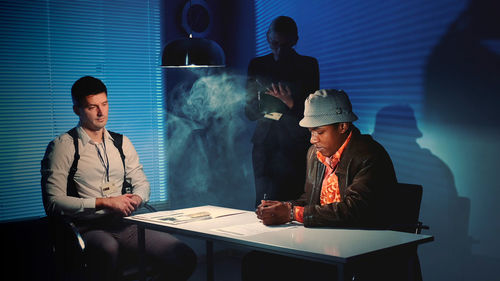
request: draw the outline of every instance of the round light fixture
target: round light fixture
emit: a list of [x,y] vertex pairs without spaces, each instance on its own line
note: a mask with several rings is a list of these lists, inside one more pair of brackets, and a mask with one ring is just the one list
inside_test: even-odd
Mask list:
[[189,34],[189,38],[182,38],[171,41],[164,47],[162,55],[162,62],[161,67],[166,68],[201,67],[225,67],[225,55],[223,49],[214,41],[199,37],[204,37],[210,29],[211,25],[211,13],[205,1],[201,0],[190,0],[185,5],[182,14],[182,25],[185,30]]

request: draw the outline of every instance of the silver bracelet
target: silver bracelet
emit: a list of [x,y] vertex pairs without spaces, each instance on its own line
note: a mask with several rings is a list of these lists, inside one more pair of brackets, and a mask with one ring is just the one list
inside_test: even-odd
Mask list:
[[295,219],[294,214],[294,207],[292,203],[290,202],[286,202],[290,207],[290,222],[291,222]]

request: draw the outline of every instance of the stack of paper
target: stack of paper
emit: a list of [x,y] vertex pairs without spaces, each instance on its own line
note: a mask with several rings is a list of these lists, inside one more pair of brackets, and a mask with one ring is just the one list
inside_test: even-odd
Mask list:
[[180,224],[195,221],[211,219],[226,216],[241,213],[245,211],[226,208],[207,205],[205,206],[183,209],[168,211],[163,211],[151,213],[142,214],[134,216],[135,218],[168,224]]

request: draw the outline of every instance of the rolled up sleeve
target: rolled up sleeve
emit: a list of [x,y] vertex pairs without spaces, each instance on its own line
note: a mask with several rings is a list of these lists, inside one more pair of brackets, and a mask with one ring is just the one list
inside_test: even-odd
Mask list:
[[80,198],[67,195],[67,179],[74,157],[74,149],[72,139],[63,135],[50,142],[47,148],[41,164],[41,173],[42,177],[41,181],[42,195],[45,211],[47,215],[68,215],[72,216],[80,213],[95,212],[95,198]]

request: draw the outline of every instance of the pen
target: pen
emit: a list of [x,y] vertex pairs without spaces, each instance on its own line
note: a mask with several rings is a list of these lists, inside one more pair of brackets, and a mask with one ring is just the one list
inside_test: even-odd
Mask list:
[[268,207],[272,205],[268,204],[270,203],[265,201],[270,200],[268,197],[267,193],[264,193],[263,196],[263,200],[261,200],[262,204],[262,207],[265,207],[263,208]]

